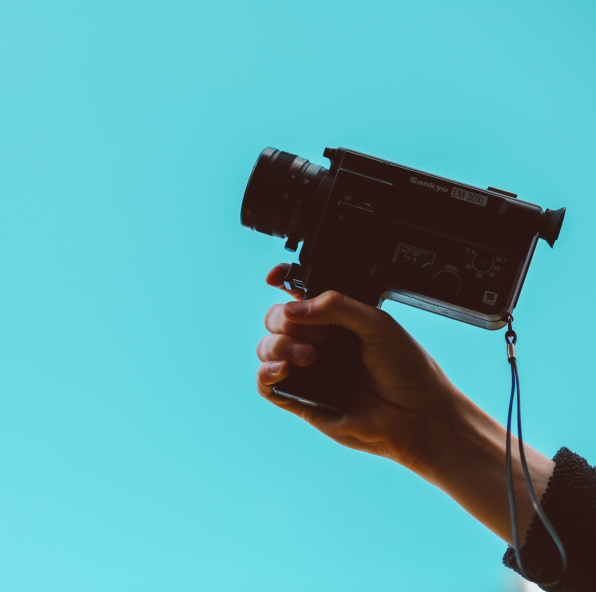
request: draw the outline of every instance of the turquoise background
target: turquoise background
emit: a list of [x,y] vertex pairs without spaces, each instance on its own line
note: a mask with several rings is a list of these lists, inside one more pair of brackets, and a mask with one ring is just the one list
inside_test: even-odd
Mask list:
[[[123,591],[389,591],[496,592],[517,587],[500,563],[505,545],[438,490],[393,463],[342,448],[260,398],[255,391],[256,343],[264,332],[262,315],[285,296],[263,283],[268,268],[288,258],[281,241],[243,229],[238,222],[241,199],[253,162],[268,144],[326,165],[322,149],[340,145],[481,187],[497,186],[547,208],[568,207],[561,237],[553,251],[541,240],[516,312],[526,440],[550,456],[563,444],[596,463],[594,366],[595,75],[595,4],[586,0],[479,2],[475,0],[246,2],[22,2],[0,3],[0,591]],[[436,358],[456,384],[499,421],[505,422],[510,380],[503,336],[393,303],[385,306]]]

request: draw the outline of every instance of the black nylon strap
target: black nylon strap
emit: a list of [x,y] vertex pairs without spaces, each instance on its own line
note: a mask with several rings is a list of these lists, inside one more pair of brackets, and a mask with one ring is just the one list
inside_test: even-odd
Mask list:
[[[558,548],[562,561],[560,573],[557,579],[551,582],[534,582],[543,587],[550,587],[559,583],[567,568],[567,557],[562,543],[543,510],[532,483],[525,455],[522,432],[519,373],[515,354],[509,357],[512,374],[512,385],[507,424],[506,449],[506,461],[507,481],[512,533],[512,539],[517,565],[522,576],[531,581],[536,581],[528,575],[523,566],[520,553],[520,548],[517,529],[517,514],[515,504],[515,494],[513,482],[511,447],[511,427],[514,399],[517,391],[517,414],[518,440],[520,459],[527,487],[536,513],[544,525],[548,533]],[[512,319],[510,316],[509,329],[505,337],[507,344],[517,342],[517,337],[511,326]]]

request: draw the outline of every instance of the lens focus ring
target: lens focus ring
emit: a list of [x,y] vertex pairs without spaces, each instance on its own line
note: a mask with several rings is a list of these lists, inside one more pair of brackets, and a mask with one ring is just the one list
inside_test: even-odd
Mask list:
[[311,163],[307,160],[298,156],[267,147],[261,154],[255,165],[245,192],[241,213],[241,222],[245,226],[270,235],[282,238],[291,237],[296,241],[303,240],[308,224],[309,209],[317,189],[326,172],[324,168]]

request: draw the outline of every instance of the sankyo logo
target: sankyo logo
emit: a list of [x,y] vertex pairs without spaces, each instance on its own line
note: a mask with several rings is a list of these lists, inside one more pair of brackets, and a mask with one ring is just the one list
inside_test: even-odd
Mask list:
[[448,188],[436,185],[433,183],[425,181],[420,180],[413,176],[409,179],[411,183],[412,183],[426,187],[427,187],[436,191],[439,192],[439,191],[448,192]]

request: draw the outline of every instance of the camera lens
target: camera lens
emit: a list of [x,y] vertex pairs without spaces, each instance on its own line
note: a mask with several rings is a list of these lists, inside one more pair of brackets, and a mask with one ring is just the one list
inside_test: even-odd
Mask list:
[[314,196],[327,170],[323,167],[314,164],[299,156],[268,147],[262,151],[253,168],[244,196],[241,212],[241,225],[278,238],[288,238],[295,243],[304,240],[309,220],[309,216]]

